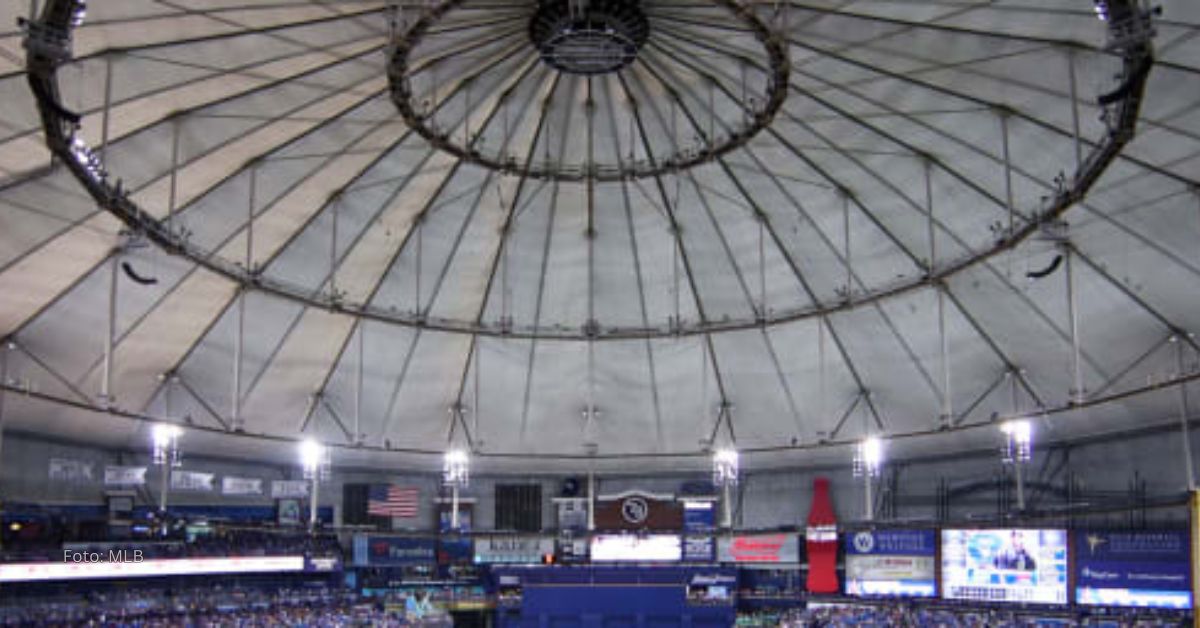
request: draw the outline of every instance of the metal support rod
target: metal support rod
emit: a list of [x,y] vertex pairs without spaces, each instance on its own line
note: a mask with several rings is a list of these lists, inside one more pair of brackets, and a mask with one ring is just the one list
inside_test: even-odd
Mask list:
[[[1179,384],[1180,422],[1182,431],[1181,436],[1183,447],[1185,470],[1188,491],[1194,491],[1196,488],[1190,432],[1190,415],[1186,383],[1185,381]],[[1185,367],[1183,338],[1175,338],[1177,357],[1178,376],[1183,377]]]
[[1072,124],[1074,144],[1076,175],[1077,177],[1083,162],[1080,123],[1080,118],[1077,94],[1077,89],[1076,70],[1075,63],[1076,55],[1073,49],[1068,52],[1068,65],[1071,105],[1072,109]]
[[731,529],[733,524],[732,491],[732,484],[726,481],[722,487],[722,512],[721,527],[724,529]]
[[864,469],[863,475],[864,485],[864,517],[866,521],[874,521],[874,511],[872,479],[870,472]]
[[825,332],[825,318],[822,316],[817,319],[818,349],[818,409],[819,415],[818,426],[824,426],[827,414],[827,368]]
[[949,354],[949,347],[946,324],[945,291],[939,283],[936,291],[937,297],[938,329],[940,340],[940,355],[942,382],[941,398],[942,404],[942,424],[947,426],[954,416],[952,396],[950,363]]
[[929,248],[928,274],[932,276],[936,267],[937,252],[936,243],[934,206],[932,182],[932,167],[930,159],[926,158],[924,161],[924,178],[926,198],[927,226],[927,233]]
[[118,246],[110,253],[109,288],[105,333],[104,355],[100,397],[103,404],[110,407],[113,405],[113,393],[112,389],[116,316],[118,264],[120,250]]
[[1017,460],[1013,464],[1016,488],[1017,506],[1017,510],[1022,513],[1025,509],[1024,475],[1023,470],[1024,462]]
[[173,232],[173,222],[176,210],[177,200],[180,136],[180,121],[178,116],[172,117],[172,133],[171,166],[169,181],[168,204],[166,221],[167,229],[169,233]]
[[248,210],[246,228],[246,240],[244,264],[247,273],[253,275],[255,270],[253,266],[253,239],[254,231],[253,227],[256,213],[257,179],[258,162],[256,161],[250,165],[249,179]]
[[844,189],[841,193],[843,201],[843,215],[844,243],[845,247],[844,251],[846,268],[846,290],[845,299],[850,300],[852,291],[853,281],[853,273],[851,243],[850,212],[850,200],[849,195]]
[[451,531],[459,531],[459,487],[457,481],[451,485],[451,521],[450,525]]
[[363,434],[361,428],[361,416],[363,393],[366,320],[362,319],[358,326],[358,337],[356,361],[355,378],[354,410],[353,421],[354,434],[353,439],[355,444],[363,442]]
[[338,211],[341,200],[340,194],[333,199],[331,206],[331,232],[330,249],[329,272],[329,289],[331,297],[336,301],[337,295],[336,277],[337,267]]
[[233,367],[231,422],[233,428],[236,432],[242,428],[241,406],[245,324],[245,303],[248,294],[244,288],[239,295],[236,313],[236,322]]
[[1072,348],[1072,374],[1073,388],[1071,392],[1071,400],[1077,404],[1082,403],[1084,395],[1082,372],[1078,302],[1073,269],[1073,248],[1067,244],[1064,249],[1068,306],[1068,310],[1070,321],[1070,337]]
[[112,82],[113,72],[112,53],[105,54],[105,71],[104,96],[101,125],[101,137],[99,151],[99,155],[101,164],[106,164],[106,151],[109,143],[110,123],[110,117],[112,97]]
[[416,228],[415,275],[414,279],[415,301],[415,308],[414,312],[419,318],[422,313],[422,289],[421,285],[422,273],[423,245],[423,219],[419,219]]
[[759,266],[760,318],[765,321],[768,316],[768,308],[765,269],[765,228],[766,216],[760,214],[758,217],[758,256]]
[[313,474],[310,495],[310,508],[309,525],[310,531],[315,532],[318,527],[318,511],[319,495],[320,473],[318,468]]
[[10,341],[4,340],[0,346],[0,480],[3,476],[3,439],[7,416],[5,412],[5,404],[7,391],[7,387],[9,382],[9,367]]
[[[171,463],[168,452],[167,458],[160,465],[160,489],[158,509],[160,513],[166,514],[169,486],[169,482],[171,471]],[[165,532],[167,524],[164,517],[162,523]]]
[[588,493],[587,516],[587,529],[590,532],[595,530],[595,498],[596,492],[595,475],[593,470],[589,470],[588,477]]
[[[1008,231],[1005,239],[1011,238],[1015,232],[1015,222],[1016,210],[1014,200],[1012,169],[1008,120],[1008,112],[1002,112],[1000,116],[1001,124],[1003,154],[1005,173],[1005,196],[1008,213]],[[1013,255],[1009,255],[1010,261]]]

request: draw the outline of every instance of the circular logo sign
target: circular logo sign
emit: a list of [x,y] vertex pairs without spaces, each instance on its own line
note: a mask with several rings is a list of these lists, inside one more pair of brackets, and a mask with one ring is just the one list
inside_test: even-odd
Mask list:
[[647,519],[649,512],[649,505],[646,500],[640,497],[631,497],[624,500],[621,507],[622,516],[625,521],[632,524],[641,524]]
[[853,544],[857,552],[864,554],[870,553],[874,548],[874,538],[872,533],[864,531],[856,534],[853,540]]

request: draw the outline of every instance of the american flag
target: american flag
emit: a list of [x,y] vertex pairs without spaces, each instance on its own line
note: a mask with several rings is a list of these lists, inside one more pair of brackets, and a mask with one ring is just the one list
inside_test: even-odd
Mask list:
[[369,490],[368,503],[368,515],[396,518],[415,518],[418,513],[419,488],[393,485],[371,485]]

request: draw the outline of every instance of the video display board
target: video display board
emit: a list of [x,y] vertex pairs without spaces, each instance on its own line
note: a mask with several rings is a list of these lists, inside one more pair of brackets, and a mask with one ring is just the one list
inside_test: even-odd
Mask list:
[[556,549],[555,539],[551,537],[487,537],[474,539],[474,562],[478,564],[540,564],[545,556],[554,554]]
[[1193,605],[1190,577],[1190,548],[1187,530],[1124,532],[1095,530],[1078,532],[1074,535],[1076,600],[1078,604],[1186,609]]
[[673,562],[681,560],[682,554],[681,537],[677,535],[656,534],[646,535],[602,535],[594,535],[591,540],[590,553],[593,562]]
[[845,587],[847,595],[866,597],[877,596],[932,597],[936,595],[936,535],[934,530],[866,530],[844,535],[845,567],[846,572]]
[[1043,603],[1062,604],[1067,603],[1067,536],[1065,530],[1035,529],[949,529],[941,531],[942,597],[948,599],[989,602]]

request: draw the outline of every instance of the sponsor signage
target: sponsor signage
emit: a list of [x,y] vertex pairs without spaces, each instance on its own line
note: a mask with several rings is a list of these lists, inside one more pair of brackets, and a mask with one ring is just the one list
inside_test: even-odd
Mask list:
[[553,555],[555,551],[555,539],[551,537],[484,537],[475,540],[474,549],[474,562],[478,564],[490,563],[497,564],[505,563],[540,564],[546,554]]
[[591,540],[590,553],[593,562],[678,562],[682,556],[681,538],[677,535],[660,534],[644,535],[602,535],[594,535]]
[[77,561],[70,559],[60,562],[0,564],[0,582],[16,582],[91,579],[153,577],[184,575],[284,572],[297,572],[305,570],[305,556],[299,556],[171,559],[136,560],[137,556],[132,550],[113,550],[118,553],[113,557],[108,553],[78,553],[85,557]]
[[210,492],[213,490],[213,485],[215,478],[215,474],[201,472],[176,470],[172,472],[170,476],[171,489],[177,491]]
[[380,536],[356,535],[353,542],[354,564],[358,566],[374,566],[432,564],[436,561],[436,547],[435,540],[431,538]]
[[709,536],[687,536],[683,538],[682,560],[686,562],[701,562],[710,563],[714,561],[715,545],[713,537]]
[[258,478],[246,478],[230,476],[226,476],[222,478],[221,487],[221,491],[223,495],[239,496],[262,495],[263,491],[263,487],[262,480]]
[[110,486],[137,486],[144,485],[146,481],[147,466],[121,466],[109,465],[105,467],[104,480],[104,484]]
[[588,559],[588,542],[586,538],[571,538],[567,539],[561,538],[557,540],[557,561],[562,564],[579,564],[586,563]]
[[936,535],[934,530],[909,530],[867,530],[847,533],[844,538],[846,554],[902,556],[934,556],[936,548]]
[[659,495],[638,491],[629,491],[618,495],[598,496],[596,506],[595,519],[596,527],[603,530],[678,530],[684,525],[683,505],[675,499],[673,495]]
[[722,537],[717,540],[717,561],[724,563],[799,563],[799,537],[794,534],[779,533],[741,536]]
[[275,480],[271,482],[271,497],[275,499],[286,498],[302,498],[307,496],[308,492],[308,481],[302,480]]
[[685,531],[709,531],[715,528],[715,518],[716,502],[712,500],[698,500],[684,499],[683,504],[683,522]]
[[566,530],[581,531],[587,529],[588,502],[587,498],[558,498],[554,500],[557,506],[558,521],[560,530]]
[[307,559],[305,570],[315,572],[323,572],[340,571],[342,567],[340,559],[336,557],[311,557]]
[[845,586],[847,595],[864,596],[910,596],[931,597],[936,595],[935,565],[936,535],[935,530],[864,530],[844,535],[846,581]]
[[824,477],[816,477],[813,482],[812,499],[806,525],[806,549],[808,568],[806,588],[809,593],[836,593],[840,590],[837,573],[837,522],[829,492],[829,480]]
[[1075,534],[1076,599],[1080,604],[1179,608],[1191,608],[1190,547],[1187,530],[1175,530],[1127,532],[1082,531]]
[[94,478],[94,464],[74,459],[60,458],[50,458],[49,463],[49,480],[70,483],[91,483]]

